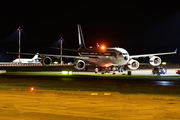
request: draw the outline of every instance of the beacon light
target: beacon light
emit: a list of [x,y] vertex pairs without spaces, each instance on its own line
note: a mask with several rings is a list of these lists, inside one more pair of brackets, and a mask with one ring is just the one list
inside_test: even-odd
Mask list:
[[102,45],[101,49],[105,49],[104,45],[103,47]]

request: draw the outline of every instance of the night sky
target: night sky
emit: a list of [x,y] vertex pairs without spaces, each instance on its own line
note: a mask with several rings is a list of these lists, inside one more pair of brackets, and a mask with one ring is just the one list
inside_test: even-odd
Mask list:
[[[21,52],[26,53],[43,53],[60,54],[59,50],[55,50],[49,47],[60,47],[59,37],[64,37],[63,46],[65,48],[77,49],[78,45],[77,24],[81,24],[86,46],[94,46],[98,43],[109,47],[121,47],[127,50],[130,55],[166,52],[174,51],[176,48],[180,49],[180,9],[178,5],[160,4],[155,5],[151,4],[131,2],[132,3],[122,4],[105,1],[106,2],[88,2],[84,3],[78,2],[68,3],[63,1],[55,2],[38,2],[26,1],[22,2],[2,2],[0,10],[0,61],[11,61],[17,57],[17,55],[7,55],[3,50],[3,48],[12,52],[18,52],[19,46],[17,27],[22,26]],[[170,63],[180,63],[180,54],[173,55],[159,56],[163,59],[161,60]],[[74,55],[78,53],[63,51],[63,54]],[[137,61],[144,62],[142,58]],[[149,60],[146,57],[145,62]],[[27,58],[30,56],[22,56]]]

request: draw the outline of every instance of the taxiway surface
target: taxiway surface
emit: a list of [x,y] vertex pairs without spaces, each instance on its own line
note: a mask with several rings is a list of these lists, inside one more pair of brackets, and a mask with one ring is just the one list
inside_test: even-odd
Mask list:
[[[60,65],[58,66],[0,66],[0,70],[5,70],[9,72],[24,71],[30,72],[31,70],[31,72],[35,71],[39,72],[37,71],[62,71],[66,70],[71,71],[79,72],[79,70],[76,70],[73,65]],[[169,65],[163,66],[168,69],[166,70],[173,69],[180,69],[180,65],[178,64],[171,64]],[[151,72],[151,68],[154,66],[148,65],[140,65],[140,67],[136,70],[150,70]],[[86,70],[89,71],[93,71],[94,73],[95,69],[95,66],[91,65],[87,65],[86,68],[87,66]],[[129,71],[129,69],[126,70]]]
[[76,95],[45,93],[37,93],[21,91],[0,91],[0,119],[3,120],[15,120],[13,119],[20,120],[42,120],[40,119],[47,120],[120,120],[118,119],[127,120],[135,120],[140,119],[147,120],[151,119],[155,120],[164,119],[168,120],[173,119],[180,119],[180,113],[179,109],[180,105],[180,101],[165,100],[157,99],[159,100],[153,99],[144,99],[138,98],[135,99],[118,93],[114,93],[113,96],[94,96],[80,95]]
[[[1,87],[5,86],[25,88],[34,85],[38,92],[32,92],[28,91],[0,90],[0,120],[9,120],[20,119],[30,120],[34,119],[37,120],[41,119],[48,120],[57,120],[61,119],[66,120],[107,120],[132,119],[130,120],[141,119],[146,120],[152,119],[156,120],[163,119],[169,120],[174,119],[180,119],[180,113],[179,109],[180,105],[178,94],[180,91],[180,86],[179,77],[175,73],[176,68],[170,68],[166,75],[159,75],[161,76],[152,75],[151,69],[147,68],[142,68],[136,71],[132,71],[132,75],[150,75],[142,79],[134,78],[126,79],[126,77],[113,79],[111,77],[97,78],[86,77],[82,77],[82,74],[96,74],[93,72],[80,72],[74,71],[73,74],[80,75],[75,77],[68,77],[68,75],[63,77],[19,76],[18,75],[12,76],[1,76],[0,81]],[[58,93],[46,92],[51,90],[64,91],[76,91],[75,94],[70,92],[64,93]],[[51,72],[54,73],[61,73],[61,71],[55,71],[45,68],[47,69],[40,72],[47,73]],[[97,95],[85,94],[82,92],[88,92],[86,91],[100,93]],[[104,91],[112,93],[109,95],[103,95]],[[167,95],[174,95],[172,100],[170,96],[166,100]],[[157,76],[157,78],[151,80],[151,75],[152,77]],[[46,91],[37,90],[39,89],[44,89],[46,86]],[[131,94],[136,95],[136,97],[131,97]],[[150,97],[144,97],[144,95],[150,95]],[[117,73],[118,74],[128,74],[126,73]],[[174,96],[177,96],[177,99],[174,99]],[[12,68],[16,71],[20,70],[15,70],[16,67]],[[160,95],[165,95],[163,97]],[[159,94],[161,97],[158,97]],[[97,74],[101,74],[100,72]],[[178,77],[171,77],[176,76]]]

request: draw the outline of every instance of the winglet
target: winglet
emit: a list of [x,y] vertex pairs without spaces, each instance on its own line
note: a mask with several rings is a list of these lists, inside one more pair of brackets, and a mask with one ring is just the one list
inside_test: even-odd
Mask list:
[[174,53],[177,54],[177,48]]

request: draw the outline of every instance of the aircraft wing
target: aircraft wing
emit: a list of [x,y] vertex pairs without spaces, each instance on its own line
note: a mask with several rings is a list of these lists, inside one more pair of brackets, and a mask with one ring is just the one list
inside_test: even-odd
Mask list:
[[57,49],[61,50],[59,49],[70,51],[78,52],[78,50],[71,49],[63,48],[51,47],[50,48]]
[[[44,56],[54,57],[58,57],[71,58],[81,59],[86,60],[84,59],[89,59],[89,57],[77,56],[64,55],[60,55],[46,54],[40,54],[39,52],[39,55]],[[21,53],[21,55],[35,55],[37,54],[31,53]],[[7,53],[14,54],[18,54],[20,53],[14,52],[8,52]]]
[[162,55],[173,54],[177,54],[177,48],[174,52],[170,52],[162,53],[148,54],[138,55],[131,55],[128,57],[133,58],[145,57],[149,57],[158,55]]
[[58,57],[71,58],[82,59],[86,60],[84,59],[89,59],[89,57],[78,56],[74,56],[64,55],[59,55],[45,54],[40,54],[40,55],[54,57]]

